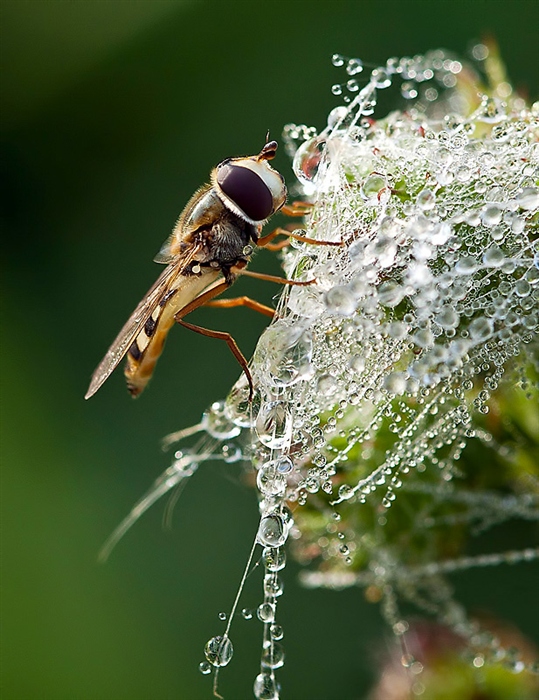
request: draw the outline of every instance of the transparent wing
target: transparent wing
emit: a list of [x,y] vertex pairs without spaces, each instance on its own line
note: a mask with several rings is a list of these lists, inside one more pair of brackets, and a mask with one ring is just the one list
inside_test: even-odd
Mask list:
[[93,374],[85,399],[89,398],[94,395],[108,378],[125,356],[134,340],[156,308],[164,299],[178,276],[182,274],[186,267],[201,249],[201,245],[195,245],[169,264],[133,312],[119,333]]
[[154,262],[161,264],[168,264],[173,261],[175,256],[171,252],[171,246],[175,238],[175,232],[173,232],[165,241],[157,254],[154,258]]

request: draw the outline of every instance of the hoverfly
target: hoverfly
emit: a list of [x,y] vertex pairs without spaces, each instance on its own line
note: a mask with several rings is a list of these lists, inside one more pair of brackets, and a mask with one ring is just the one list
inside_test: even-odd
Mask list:
[[[204,335],[225,340],[246,374],[252,398],[253,385],[246,361],[234,340],[228,333],[208,330],[183,321],[183,317],[203,304],[224,305],[246,305],[273,316],[273,310],[247,299],[210,302],[224,291],[242,274],[287,284],[305,285],[311,282],[296,282],[245,271],[255,245],[265,245],[277,232],[260,239],[263,224],[285,204],[287,192],[283,176],[269,165],[269,161],[274,158],[278,144],[269,140],[257,155],[225,159],[212,170],[210,183],[199,188],[188,202],[169,237],[154,260],[167,266],[127,321],[94,372],[85,399],[95,394],[122,360],[126,356],[125,374],[129,391],[134,398],[141,393],[150,379],[168,333],[175,322]],[[312,241],[301,236],[292,236],[307,242]]]

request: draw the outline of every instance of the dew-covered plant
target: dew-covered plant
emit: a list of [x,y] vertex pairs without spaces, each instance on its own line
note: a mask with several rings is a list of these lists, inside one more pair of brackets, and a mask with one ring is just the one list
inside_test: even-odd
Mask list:
[[[332,87],[345,103],[333,109],[323,130],[289,124],[284,131],[302,198],[313,204],[305,223],[306,237],[340,244],[331,247],[292,241],[283,254],[283,267],[289,278],[316,282],[284,290],[274,320],[260,339],[250,366],[256,389],[253,403],[243,376],[225,401],[213,404],[198,426],[169,437],[169,443],[203,433],[196,446],[176,452],[174,463],[135,508],[110,541],[109,548],[151,503],[189,476],[203,459],[243,460],[258,490],[260,519],[246,573],[258,547],[262,547],[263,588],[256,615],[263,624],[261,666],[253,687],[258,700],[277,700],[280,691],[276,671],[284,664],[283,630],[278,608],[287,553],[308,566],[301,577],[305,586],[362,587],[369,601],[377,602],[402,648],[401,660],[416,694],[424,692],[403,607],[433,618],[459,640],[459,658],[474,668],[496,665],[511,671],[524,699],[538,690],[528,675],[538,667],[514,650],[507,651],[499,634],[471,619],[455,598],[445,574],[464,568],[523,564],[539,557],[539,549],[531,541],[526,549],[470,555],[467,547],[472,536],[511,520],[539,520],[539,344],[539,102],[530,107],[510,89],[494,47],[481,44],[473,48],[475,64],[466,65],[444,51],[390,61],[367,75],[360,60],[335,55],[332,62],[346,71],[345,82]],[[238,606],[243,580],[225,629],[206,644],[202,673],[213,673],[216,695],[218,671],[232,659],[231,625]],[[382,118],[376,113],[380,91],[398,85],[407,106]]]

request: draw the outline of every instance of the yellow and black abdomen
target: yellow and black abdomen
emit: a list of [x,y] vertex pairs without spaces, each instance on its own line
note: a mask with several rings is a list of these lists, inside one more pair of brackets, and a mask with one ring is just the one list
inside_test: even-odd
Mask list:
[[144,390],[152,375],[158,359],[162,352],[168,332],[175,323],[175,315],[196,298],[220,276],[220,270],[204,268],[200,275],[180,275],[177,280],[163,300],[154,310],[131,345],[127,354],[127,359],[124,371],[128,389],[132,396],[136,397]]

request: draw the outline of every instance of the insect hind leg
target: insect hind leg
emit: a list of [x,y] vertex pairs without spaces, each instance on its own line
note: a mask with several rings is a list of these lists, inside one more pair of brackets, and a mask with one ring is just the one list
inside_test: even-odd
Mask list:
[[240,365],[247,379],[249,386],[249,402],[253,400],[254,389],[252,376],[249,370],[247,361],[231,334],[227,332],[211,330],[185,321],[177,315],[175,320],[183,326],[204,336],[224,340]]
[[219,295],[231,285],[225,281],[207,290],[200,295],[175,314],[174,319],[181,325],[193,331],[205,336],[220,339],[225,341],[236,359],[240,365],[247,379],[249,386],[249,400],[251,403],[254,393],[254,389],[252,376],[248,368],[248,363],[231,334],[226,332],[207,329],[184,321],[183,317],[201,306],[209,303],[214,297]]

